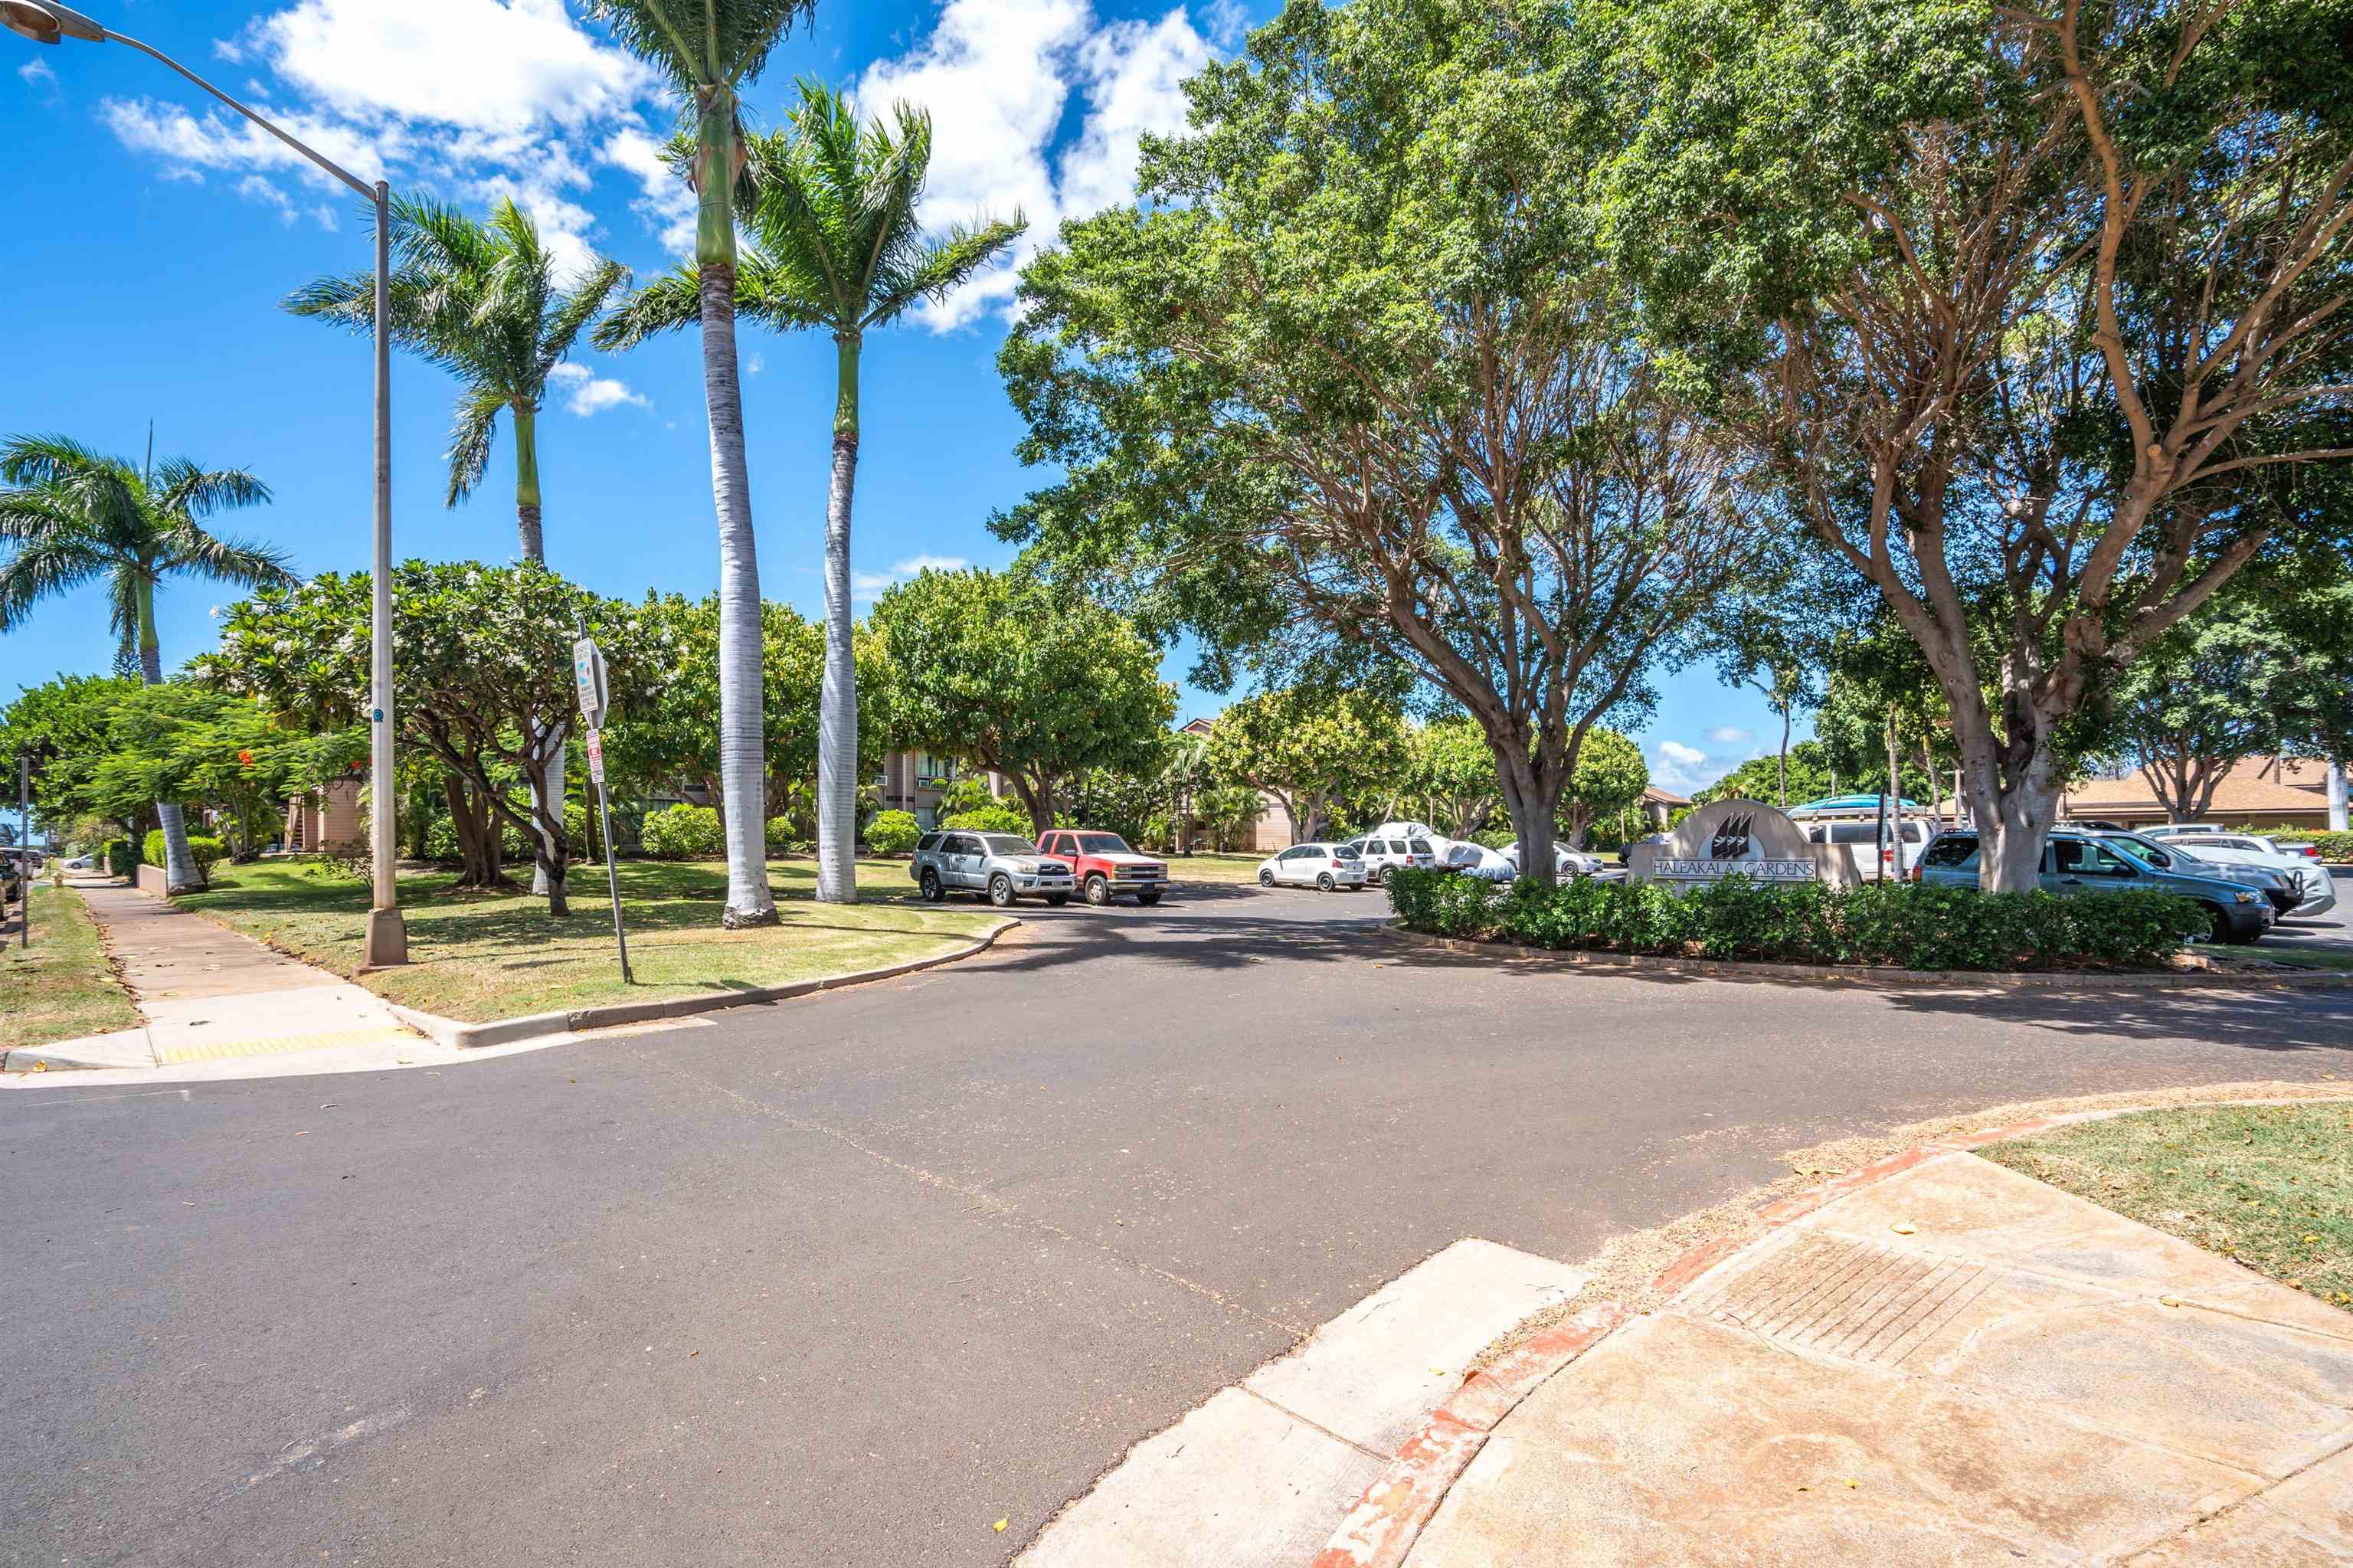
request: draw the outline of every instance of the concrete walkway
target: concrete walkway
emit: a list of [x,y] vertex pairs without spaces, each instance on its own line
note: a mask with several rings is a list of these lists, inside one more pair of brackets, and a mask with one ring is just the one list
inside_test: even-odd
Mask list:
[[170,1067],[246,1057],[321,1050],[415,1045],[420,1038],[394,1017],[381,999],[357,985],[282,955],[210,920],[175,908],[160,897],[109,881],[82,880],[74,885],[99,927],[144,1021],[143,1027],[5,1053],[0,1069],[22,1073],[44,1062],[50,1067]]
[[1414,1568],[1527,1565],[1961,1563],[2295,1564],[2353,1562],[2353,1315],[1971,1154],[1953,1152],[1852,1192],[1717,1265],[1664,1309],[1636,1319],[1569,1363],[1495,1425],[1405,1559]]

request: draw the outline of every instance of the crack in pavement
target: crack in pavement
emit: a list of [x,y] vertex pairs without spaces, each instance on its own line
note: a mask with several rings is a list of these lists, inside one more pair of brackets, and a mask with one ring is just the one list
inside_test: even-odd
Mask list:
[[[984,1191],[899,1159],[863,1141],[848,1131],[769,1104],[702,1075],[668,1068],[673,1075],[700,1084],[745,1109],[777,1119],[798,1129],[829,1138],[917,1182],[971,1201],[965,1211],[1046,1234],[1071,1245],[1088,1247],[1129,1266],[1168,1282],[1231,1311],[1303,1339],[1310,1330],[1306,1328],[1263,1313],[1218,1289],[1100,1241],[1082,1236],[1048,1220],[1021,1213],[1018,1207]],[[650,1065],[655,1059],[650,1052],[642,1054]]]

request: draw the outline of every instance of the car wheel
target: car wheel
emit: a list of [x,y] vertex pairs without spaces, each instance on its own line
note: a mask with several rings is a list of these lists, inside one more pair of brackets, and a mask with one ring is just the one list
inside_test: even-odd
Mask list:
[[1137,900],[1140,906],[1148,906],[1155,905],[1159,902],[1162,895],[1161,891],[1156,889],[1148,889],[1137,892]]
[[927,868],[922,874],[920,884],[921,897],[927,902],[938,903],[944,900],[945,890],[936,872]]
[[1089,905],[1100,906],[1111,903],[1111,894],[1108,881],[1099,874],[1089,875],[1084,885],[1084,895]]
[[1385,865],[1375,869],[1370,879],[1374,885],[1387,886],[1390,874],[1390,868]]
[[991,877],[987,890],[989,901],[994,906],[1000,907],[1008,907],[1016,902],[1014,888],[1009,877],[1000,873]]
[[1067,906],[1071,895],[1067,893],[1058,892],[1046,895],[1045,900],[1049,906],[1056,907]]
[[1336,885],[1334,876],[1328,872],[1318,874],[1316,885],[1320,892],[1329,893],[1335,891]]
[[2231,923],[2225,911],[2218,905],[2208,904],[2203,906],[2208,914],[2210,928],[2206,938],[2209,941],[2218,944],[2226,944],[2232,940]]
[[1259,873],[1258,879],[1260,884],[1262,887],[1272,888],[1275,884],[1275,877],[1273,872],[1270,869],[1262,868]]

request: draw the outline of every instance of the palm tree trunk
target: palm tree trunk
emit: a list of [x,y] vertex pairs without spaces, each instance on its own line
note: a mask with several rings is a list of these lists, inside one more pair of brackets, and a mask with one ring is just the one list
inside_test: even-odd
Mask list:
[[826,533],[825,574],[826,650],[821,689],[818,792],[818,900],[845,904],[857,902],[855,853],[859,758],[856,689],[849,582],[851,512],[859,442],[859,334],[837,334],[838,392]]
[[[167,896],[201,890],[205,882],[189,849],[183,810],[178,803],[159,800],[156,804],[159,823],[165,840]],[[154,627],[153,583],[143,578],[139,583],[136,591],[140,665],[143,683],[150,687],[163,683],[158,637]]]
[[[523,561],[544,565],[541,498],[535,441],[535,408],[519,400],[510,406],[516,450],[516,499],[520,551]],[[547,720],[544,729],[535,715],[529,720],[533,741],[527,779],[535,824],[542,811],[560,819],[563,810],[559,785],[567,726],[559,719]],[[555,854],[554,838],[543,831],[537,831],[543,854],[534,856],[533,895],[554,899],[558,895],[551,887],[544,857]]]
[[734,319],[733,260],[704,263],[700,270],[701,332],[714,498],[720,542],[719,607],[720,760],[729,884],[722,924],[729,928],[779,923],[765,870],[763,780],[765,769],[761,604],[744,451]]
[[544,564],[541,499],[535,442],[535,410],[519,400],[510,408],[516,450],[516,498],[521,558],[535,564]]

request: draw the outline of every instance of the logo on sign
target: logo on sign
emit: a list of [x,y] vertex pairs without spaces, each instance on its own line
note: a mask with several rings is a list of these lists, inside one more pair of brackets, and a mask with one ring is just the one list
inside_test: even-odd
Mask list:
[[1717,824],[1711,841],[1711,858],[1721,861],[1736,860],[1746,855],[1750,845],[1753,817],[1750,813],[1726,817]]

